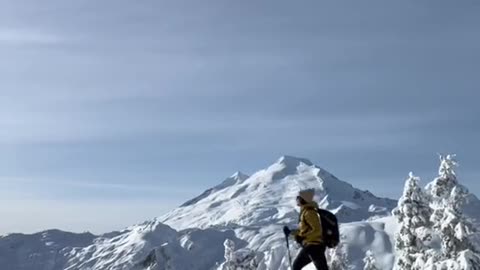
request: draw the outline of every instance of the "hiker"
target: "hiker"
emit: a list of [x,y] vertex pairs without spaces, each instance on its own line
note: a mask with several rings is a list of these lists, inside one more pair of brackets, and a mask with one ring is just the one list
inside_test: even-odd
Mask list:
[[287,225],[284,228],[284,232],[286,236],[291,235],[295,238],[296,242],[300,244],[302,248],[293,263],[293,270],[300,270],[313,261],[314,264],[317,270],[328,270],[328,267],[325,255],[326,245],[324,244],[324,240],[322,236],[322,226],[318,212],[318,204],[313,201],[314,195],[314,190],[312,189],[300,191],[296,199],[297,205],[301,208],[299,220],[299,226],[298,230],[290,230]]

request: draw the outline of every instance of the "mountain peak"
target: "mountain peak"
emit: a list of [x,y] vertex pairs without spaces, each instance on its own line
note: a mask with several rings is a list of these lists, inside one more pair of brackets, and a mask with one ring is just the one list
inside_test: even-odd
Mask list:
[[[320,203],[321,207],[336,212],[341,211],[338,218],[343,222],[347,222],[364,220],[374,216],[388,215],[395,206],[397,202],[387,199],[379,198],[370,193],[355,188],[346,182],[340,180],[333,175],[317,166],[307,159],[290,156],[282,156],[273,164],[267,168],[258,171],[249,177],[239,172],[228,178],[218,185],[205,191],[199,196],[191,200],[169,213],[162,216],[159,220],[173,227],[183,229],[191,228],[194,223],[196,227],[205,228],[211,226],[258,226],[262,224],[288,224],[296,221],[297,213],[295,198],[300,190],[310,188],[315,188],[316,200]],[[382,209],[382,211],[370,211],[372,205],[377,209]]]
[[250,176],[239,171],[236,172],[228,178],[233,179],[234,179],[238,180],[243,181],[249,178]]
[[250,176],[247,175],[239,171],[238,171],[226,179],[220,184],[213,188],[216,190],[222,189],[224,188],[232,185],[241,183],[250,177]]
[[310,160],[303,158],[296,157],[287,155],[284,155],[278,159],[276,163],[284,165],[288,167],[296,167],[301,164],[304,164],[308,166],[313,166],[313,164]]

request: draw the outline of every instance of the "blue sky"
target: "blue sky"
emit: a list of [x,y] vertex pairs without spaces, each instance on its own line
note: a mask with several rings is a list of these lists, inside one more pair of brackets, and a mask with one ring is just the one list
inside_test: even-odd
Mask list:
[[7,0],[0,2],[0,194],[0,232],[30,232],[53,227],[69,230],[102,232],[116,229],[157,216],[216,184],[238,170],[251,173],[268,165],[284,154],[306,157],[344,180],[382,196],[398,197],[409,171],[414,171],[425,183],[434,177],[438,164],[437,153],[454,152],[459,155],[461,180],[476,194],[480,194],[479,144],[480,130],[479,86],[480,54],[480,4],[476,1],[303,1],[159,1],[93,0],[71,1],[52,0],[44,1]]

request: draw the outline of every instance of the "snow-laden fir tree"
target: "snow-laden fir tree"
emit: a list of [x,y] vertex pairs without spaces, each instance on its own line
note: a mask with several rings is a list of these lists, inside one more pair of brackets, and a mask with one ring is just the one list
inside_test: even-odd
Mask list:
[[431,219],[433,226],[440,237],[442,250],[441,254],[435,256],[436,260],[429,260],[425,267],[429,269],[444,269],[467,270],[480,270],[480,255],[471,241],[471,237],[474,233],[472,223],[463,215],[463,208],[468,194],[468,190],[458,182],[455,170],[458,165],[451,154],[441,158],[441,162],[439,172],[439,176],[426,188],[430,190],[432,198],[432,206],[434,209]]
[[235,250],[235,244],[232,240],[228,239],[224,242],[225,250],[225,262],[220,266],[219,270],[256,270],[258,267],[258,265],[255,252],[248,249]]
[[[233,261],[235,248],[235,244],[232,240],[228,239],[226,239],[224,243],[225,252],[224,253],[225,263],[227,266]],[[227,270],[226,268],[225,270]]]
[[456,261],[459,267],[458,269],[465,270],[479,270],[480,268],[480,258],[479,254],[471,250],[467,250],[459,253],[459,254]]
[[480,270],[480,260],[479,256],[472,251],[466,250],[468,251],[463,251],[459,253],[459,256],[455,259],[448,259],[440,260],[436,261],[431,258],[427,263],[421,270]]
[[441,267],[451,267],[447,269],[470,270],[480,270],[480,255],[471,241],[471,237],[474,233],[473,226],[470,222],[464,215],[462,210],[468,191],[463,186],[459,185],[454,187],[448,200],[446,200],[446,205],[440,227],[440,235],[442,243],[442,251],[443,261],[435,263]]
[[430,250],[427,250],[417,258],[413,264],[412,269],[433,270],[440,270],[441,268],[437,269],[437,265],[435,263],[441,260],[442,258],[440,254],[437,250],[433,249],[428,249]]
[[434,210],[431,216],[431,220],[435,229],[439,230],[441,226],[444,215],[444,210],[447,205],[447,202],[454,187],[458,185],[458,182],[455,169],[459,165],[455,159],[455,155],[447,155],[445,156],[440,156],[439,176],[432,181],[427,187],[427,190],[429,190],[432,202],[432,206]]
[[470,249],[472,247],[469,242],[469,237],[471,234],[471,225],[463,215],[462,207],[465,201],[465,197],[469,194],[464,187],[457,185],[459,186],[454,187],[449,198],[445,201],[446,205],[441,222],[438,226],[440,229],[440,233],[442,240],[442,249],[443,253],[446,258],[455,258],[462,251]]
[[346,270],[350,269],[349,266],[348,256],[342,245],[340,245],[335,248],[330,250],[330,258],[329,269],[332,270]]
[[431,219],[433,226],[441,236],[442,244],[442,252],[445,258],[456,258],[460,251],[471,248],[468,238],[471,234],[472,225],[466,219],[463,214],[463,209],[468,191],[467,189],[458,183],[455,169],[458,165],[452,154],[445,156],[441,156],[440,161],[439,176],[427,187],[430,191],[432,198],[432,205],[434,209]]
[[394,269],[416,269],[414,266],[417,259],[424,260],[425,252],[427,249],[425,242],[430,240],[431,236],[429,229],[430,225],[430,217],[432,213],[426,194],[423,191],[419,184],[419,178],[410,173],[409,177],[406,181],[402,197],[400,199],[397,208],[393,209],[393,214],[396,218],[400,226],[399,230],[395,236],[395,248],[397,252],[397,258],[395,264]]
[[363,270],[379,270],[379,269],[376,264],[376,260],[374,256],[372,251],[370,250],[368,250],[364,259],[363,258],[364,266]]

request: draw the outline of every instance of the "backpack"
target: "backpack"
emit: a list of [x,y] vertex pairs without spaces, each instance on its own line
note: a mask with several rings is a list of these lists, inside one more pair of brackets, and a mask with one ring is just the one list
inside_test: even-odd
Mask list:
[[317,209],[321,222],[323,234],[323,238],[324,242],[328,248],[333,248],[337,247],[340,241],[340,235],[339,230],[338,221],[335,215],[329,211],[327,210],[321,209]]

